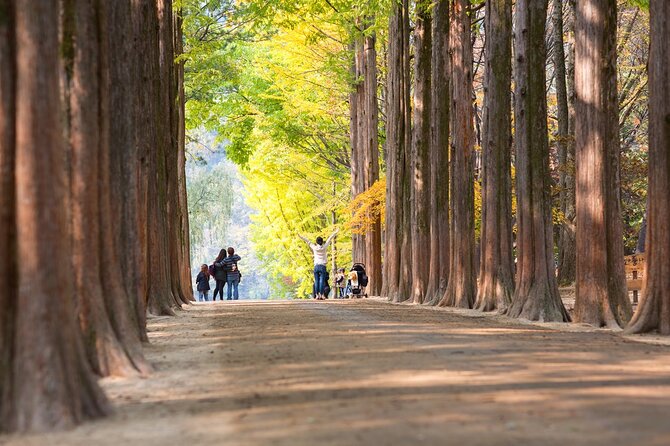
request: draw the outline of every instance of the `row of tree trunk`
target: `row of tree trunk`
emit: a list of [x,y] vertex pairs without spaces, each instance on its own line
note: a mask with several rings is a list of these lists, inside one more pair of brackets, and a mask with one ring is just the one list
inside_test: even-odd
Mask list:
[[[511,0],[487,0],[485,7],[485,84],[482,134],[482,206],[479,277],[475,263],[473,149],[475,144],[472,69],[471,6],[468,0],[445,0],[414,3],[414,36],[410,39],[410,2],[394,0],[389,25],[386,112],[387,195],[383,293],[391,300],[498,311],[514,317],[545,321],[570,321],[558,291],[558,282],[576,277],[575,320],[597,326],[626,327],[633,313],[627,296],[623,260],[623,241],[619,189],[619,132],[617,86],[617,0],[567,1],[572,13],[568,27],[575,40],[565,52],[563,34],[563,0],[554,0],[552,15],[555,77],[559,109],[558,154],[562,169],[559,176],[560,204],[564,222],[559,229],[558,280],[554,256],[546,87],[548,0],[517,0],[514,9]],[[667,265],[661,258],[669,252],[667,207],[670,131],[668,85],[667,49],[669,7],[662,1],[651,1],[652,47],[650,66],[650,143],[649,238],[647,292],[628,330],[645,331],[658,328],[666,334],[670,329],[670,300]],[[512,190],[516,191],[516,215],[512,221]],[[575,178],[568,166],[575,160]],[[511,170],[513,164],[516,180],[513,188]],[[410,71],[410,52],[415,63]]]
[[142,354],[142,341],[146,341],[146,313],[174,314],[174,309],[192,300],[186,204],[182,67],[174,62],[181,43],[180,28],[171,0],[45,0],[37,3],[24,0],[0,0],[0,246],[0,370],[0,428],[5,431],[38,431],[71,426],[82,420],[106,415],[111,409],[96,381],[96,376],[147,374],[152,370]]

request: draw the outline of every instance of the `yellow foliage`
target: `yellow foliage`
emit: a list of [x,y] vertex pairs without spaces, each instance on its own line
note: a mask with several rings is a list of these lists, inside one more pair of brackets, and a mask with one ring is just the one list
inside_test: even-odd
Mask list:
[[345,222],[345,227],[355,234],[364,234],[371,231],[374,224],[381,221],[382,227],[385,222],[384,218],[385,214],[386,196],[386,179],[383,177],[378,180],[367,190],[361,193],[352,200],[348,206],[347,210],[351,216],[349,220]]

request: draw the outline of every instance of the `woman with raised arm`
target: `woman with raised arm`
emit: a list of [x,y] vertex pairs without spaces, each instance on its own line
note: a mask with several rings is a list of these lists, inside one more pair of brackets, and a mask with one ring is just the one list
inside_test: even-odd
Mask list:
[[314,269],[315,289],[316,299],[321,300],[325,299],[324,292],[327,268],[327,249],[332,240],[339,231],[337,228],[336,231],[328,237],[325,243],[322,237],[317,237],[316,244],[312,244],[306,237],[299,235],[299,236],[312,250],[314,257]]

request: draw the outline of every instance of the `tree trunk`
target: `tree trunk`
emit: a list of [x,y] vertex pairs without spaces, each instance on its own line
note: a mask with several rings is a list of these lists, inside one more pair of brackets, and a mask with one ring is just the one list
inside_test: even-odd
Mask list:
[[517,256],[516,288],[512,304],[507,312],[509,316],[544,321],[569,321],[569,316],[561,301],[554,272],[552,224],[551,215],[549,160],[547,125],[545,64],[546,60],[545,27],[548,0],[518,0],[516,5],[515,30],[515,124],[517,200]]
[[[115,331],[111,321],[123,316],[114,314],[115,307],[109,308],[105,304],[115,305],[120,296],[113,292],[123,285],[119,279],[114,277],[109,281],[110,265],[115,265],[114,244],[106,243],[109,233],[109,204],[108,165],[105,161],[108,150],[106,131],[109,123],[106,96],[106,68],[103,61],[107,55],[102,46],[102,12],[92,0],[75,0],[65,3],[63,18],[63,40],[71,44],[71,52],[65,54],[68,77],[66,93],[69,127],[66,132],[69,136],[68,155],[70,166],[70,226],[72,233],[72,263],[75,280],[75,294],[77,298],[77,308],[88,357],[95,372],[103,376],[132,374],[135,370],[132,361],[118,336],[126,336],[124,331]],[[138,362],[142,361],[142,354],[137,341],[136,355]],[[122,295],[120,302],[123,312],[128,299]],[[132,345],[132,336],[135,332],[130,331],[128,344]]]
[[[68,194],[64,148],[60,119],[59,78],[58,1],[52,0],[36,3],[23,0],[10,1],[0,0],[0,50],[3,62],[0,71],[0,125],[2,138],[0,168],[15,183],[0,191],[3,201],[16,204],[15,213],[5,211],[0,228],[0,235],[15,235],[15,244],[10,242],[7,253],[16,256],[1,263],[5,274],[9,271],[14,277],[5,283],[0,294],[0,319],[3,323],[0,350],[8,361],[0,363],[2,391],[0,429],[10,431],[39,431],[60,427],[70,427],[84,419],[99,417],[109,412],[109,406],[90,369],[74,314],[74,284],[71,268],[70,236],[67,209],[64,205]],[[39,280],[34,279],[36,272],[41,270]]]
[[[564,46],[564,31],[563,8],[564,0],[553,0],[552,22],[553,26],[553,60],[555,71],[558,128],[557,142],[559,180],[559,206],[564,221],[558,229],[558,282],[562,284],[569,284],[573,282],[575,277],[575,255],[574,212],[574,177],[572,172],[574,168],[574,157],[572,153],[574,149],[574,127],[571,128],[566,74],[566,56]],[[574,69],[570,74],[574,76]],[[568,28],[574,28],[571,24]]]
[[[378,138],[379,118],[377,94],[377,67],[376,38],[374,33],[365,37],[364,46],[365,68],[364,72],[365,110],[365,117],[366,139],[364,145],[363,166],[363,184],[366,191],[379,180],[379,145]],[[381,289],[381,220],[377,219],[370,230],[364,235],[366,271],[369,278],[369,282],[366,292],[371,295],[378,295]],[[368,19],[369,23],[374,19]]]
[[476,292],[476,282],[474,262],[474,201],[472,156],[474,141],[472,94],[472,56],[471,25],[468,0],[451,0],[450,42],[451,92],[450,97],[452,102],[451,113],[451,189],[450,200],[452,217],[450,229],[450,257],[449,282],[445,293],[438,305],[471,308],[475,302]]
[[449,265],[449,4],[448,0],[438,0],[434,6],[433,12],[432,43],[431,113],[430,182],[431,199],[430,226],[430,268],[427,295],[427,303],[436,304],[445,292],[448,283]]
[[616,0],[593,0],[589,2],[580,2],[577,7],[576,34],[575,84],[577,97],[576,113],[579,118],[576,124],[576,151],[577,183],[576,195],[577,215],[577,267],[575,320],[597,326],[617,327],[625,325],[631,317],[631,305],[627,295],[623,257],[623,235],[620,206],[619,187],[619,158],[620,154],[616,60],[616,37],[617,5]]
[[431,31],[430,2],[426,0],[416,1],[416,18],[414,34],[414,63],[415,82],[414,87],[414,107],[412,133],[412,153],[411,160],[412,182],[412,222],[411,229],[413,249],[411,253],[412,265],[412,279],[411,300],[415,303],[422,304],[426,296],[430,269],[430,245],[431,199],[430,183],[431,179],[430,152],[431,76],[431,58],[432,52]]
[[649,134],[649,174],[647,228],[645,290],[637,311],[625,332],[639,333],[657,330],[664,335],[670,335],[670,263],[667,258],[670,247],[670,203],[668,199],[670,192],[670,69],[667,62],[670,58],[670,49],[667,44],[670,39],[670,4],[663,0],[650,0],[651,40],[649,66],[649,93],[650,97]]
[[403,271],[407,266],[406,255],[403,256],[403,249],[407,249],[407,229],[404,211],[408,197],[406,195],[407,155],[410,149],[407,144],[409,105],[409,73],[408,56],[409,40],[407,15],[408,1],[393,2],[393,10],[389,22],[388,76],[386,144],[387,162],[386,235],[384,262],[384,290],[390,301],[401,301],[406,294],[401,292],[404,275]]
[[485,91],[483,117],[483,151],[482,212],[480,270],[478,295],[475,307],[483,311],[499,310],[504,313],[510,305],[514,289],[511,244],[512,235],[511,230],[510,162],[511,144],[511,79],[512,9],[511,0],[492,0],[486,3],[486,42]]

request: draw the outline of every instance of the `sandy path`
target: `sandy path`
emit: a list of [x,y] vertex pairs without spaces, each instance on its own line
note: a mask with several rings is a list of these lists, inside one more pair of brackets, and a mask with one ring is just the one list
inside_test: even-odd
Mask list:
[[513,324],[490,317],[476,318],[422,308],[390,305],[372,300],[355,301],[238,303],[197,304],[174,318],[156,318],[149,321],[151,344],[146,353],[158,370],[149,378],[105,380],[103,384],[117,407],[114,417],[85,425],[73,431],[45,436],[0,438],[0,443],[12,445],[146,445],[313,445],[317,444],[378,445],[434,444],[439,445],[579,445],[670,444],[670,348],[634,342],[609,333],[562,332],[538,326]]

